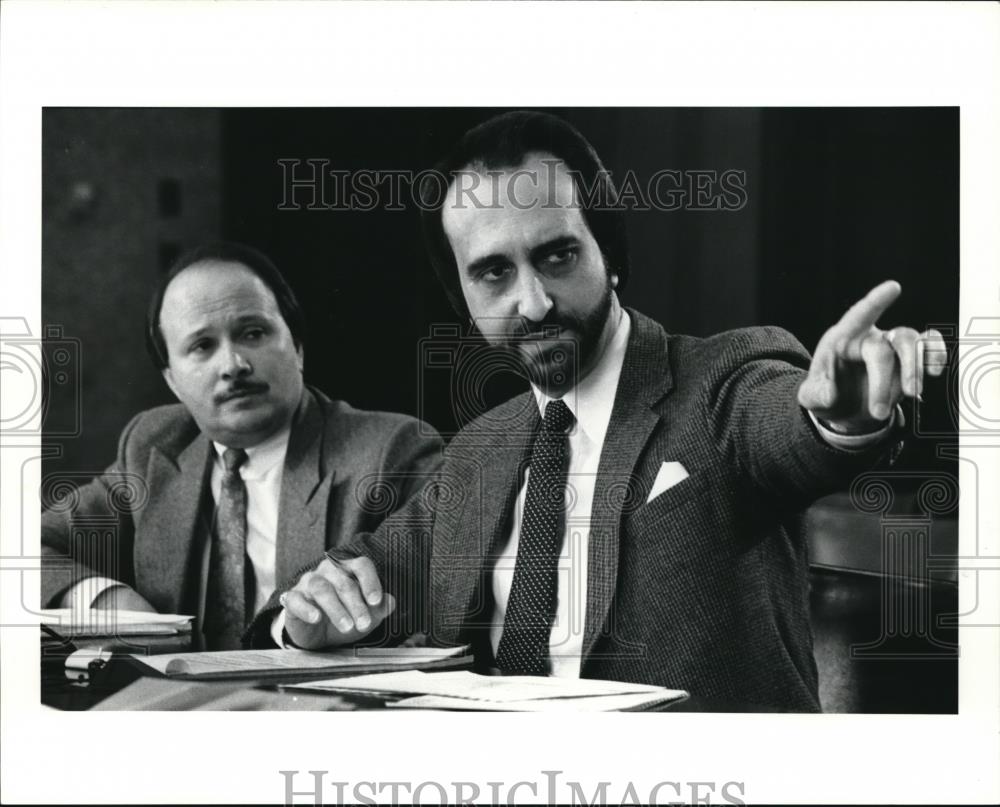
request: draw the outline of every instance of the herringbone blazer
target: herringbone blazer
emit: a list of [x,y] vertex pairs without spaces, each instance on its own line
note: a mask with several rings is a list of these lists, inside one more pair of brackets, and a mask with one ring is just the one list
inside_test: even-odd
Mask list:
[[[701,698],[804,711],[819,710],[817,676],[808,611],[806,546],[796,524],[801,510],[818,496],[841,487],[887,454],[889,446],[852,454],[824,443],[796,399],[810,356],[788,332],[772,327],[741,329],[704,339],[669,335],[651,319],[629,309],[632,328],[597,475],[588,550],[582,676],[684,688]],[[384,631],[396,636],[424,629],[437,644],[473,643],[479,660],[488,662],[489,577],[494,549],[509,532],[511,515],[540,416],[530,391],[490,411],[463,429],[447,447],[439,483],[369,535],[360,536],[343,550],[373,557],[386,587],[401,603]],[[656,474],[664,461],[681,462],[690,476],[647,502]]]
[[[117,459],[109,469],[42,516],[42,605],[54,605],[66,588],[89,575],[109,576],[133,587],[161,612],[195,614],[200,583],[199,531],[208,529],[211,514],[210,471],[211,444],[181,404],[153,408],[136,416],[121,434]],[[282,478],[276,546],[276,580],[280,586],[324,551],[354,537],[358,532],[374,530],[389,513],[397,509],[431,478],[440,460],[441,441],[430,427],[411,417],[390,413],[361,411],[307,387],[292,426]]]

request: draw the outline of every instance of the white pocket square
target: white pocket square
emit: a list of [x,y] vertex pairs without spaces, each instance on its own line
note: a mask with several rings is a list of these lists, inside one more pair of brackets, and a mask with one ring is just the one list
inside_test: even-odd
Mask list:
[[647,499],[647,503],[677,484],[686,479],[689,475],[682,463],[674,461],[672,462],[663,462]]

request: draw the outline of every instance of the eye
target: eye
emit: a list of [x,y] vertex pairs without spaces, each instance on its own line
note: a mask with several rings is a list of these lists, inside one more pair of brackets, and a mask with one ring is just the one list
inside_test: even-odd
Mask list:
[[510,274],[511,266],[504,264],[499,264],[486,269],[479,274],[479,279],[489,283],[498,283],[505,279]]
[[206,354],[212,349],[212,340],[208,339],[200,339],[189,345],[188,352],[197,356]]
[[551,252],[545,255],[542,259],[542,265],[551,268],[561,268],[570,266],[575,262],[578,254],[578,249],[575,247],[564,247]]
[[265,334],[265,330],[257,325],[246,329],[243,333],[243,337],[245,340],[253,342],[258,341],[263,338]]

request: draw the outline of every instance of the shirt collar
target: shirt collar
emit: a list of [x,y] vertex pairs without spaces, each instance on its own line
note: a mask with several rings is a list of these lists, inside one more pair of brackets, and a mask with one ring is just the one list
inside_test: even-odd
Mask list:
[[[255,479],[263,477],[277,465],[283,463],[287,450],[291,428],[288,426],[258,445],[245,449],[248,457],[246,462],[241,468],[241,476],[245,479]],[[216,452],[216,462],[222,463],[222,456],[228,447],[218,442],[212,442]]]
[[[583,434],[597,445],[602,445],[609,425],[620,374],[623,366],[630,332],[630,318],[622,308],[620,320],[612,337],[594,368],[577,386],[566,393],[562,399],[576,419],[577,426]],[[536,386],[531,385],[540,413],[544,416],[545,406],[553,399]]]

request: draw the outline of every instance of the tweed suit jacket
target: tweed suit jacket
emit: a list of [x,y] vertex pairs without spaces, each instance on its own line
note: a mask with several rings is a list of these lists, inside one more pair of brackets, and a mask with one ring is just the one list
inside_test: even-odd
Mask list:
[[[109,469],[42,516],[42,605],[54,605],[69,586],[90,575],[109,576],[133,587],[161,612],[196,613],[200,583],[199,535],[208,535],[212,501],[210,479],[212,445],[181,404],[153,408],[136,416],[121,434],[117,459]],[[332,401],[315,389],[307,388],[291,429],[281,484],[276,549],[276,579],[279,589],[304,564],[362,531],[371,530],[429,480],[440,460],[441,441],[429,426],[405,415],[357,410],[342,401]],[[112,534],[109,545],[100,546],[99,533]]]
[[[705,339],[668,335],[657,323],[631,309],[632,328],[597,474],[589,540],[582,676],[679,687],[707,699],[804,711],[819,710],[817,671],[813,656],[807,592],[807,549],[796,525],[800,511],[816,497],[845,485],[888,453],[886,443],[871,451],[847,453],[824,443],[796,399],[810,356],[790,334],[773,326],[736,330]],[[509,532],[511,515],[540,416],[530,391],[494,409],[464,428],[449,444],[434,495],[418,497],[374,532],[343,548],[344,554],[366,554],[375,561],[385,586],[400,601],[377,640],[425,630],[435,644],[473,643],[479,660],[489,662],[490,575],[495,550]],[[656,474],[664,461],[682,462],[690,476],[647,502]]]

